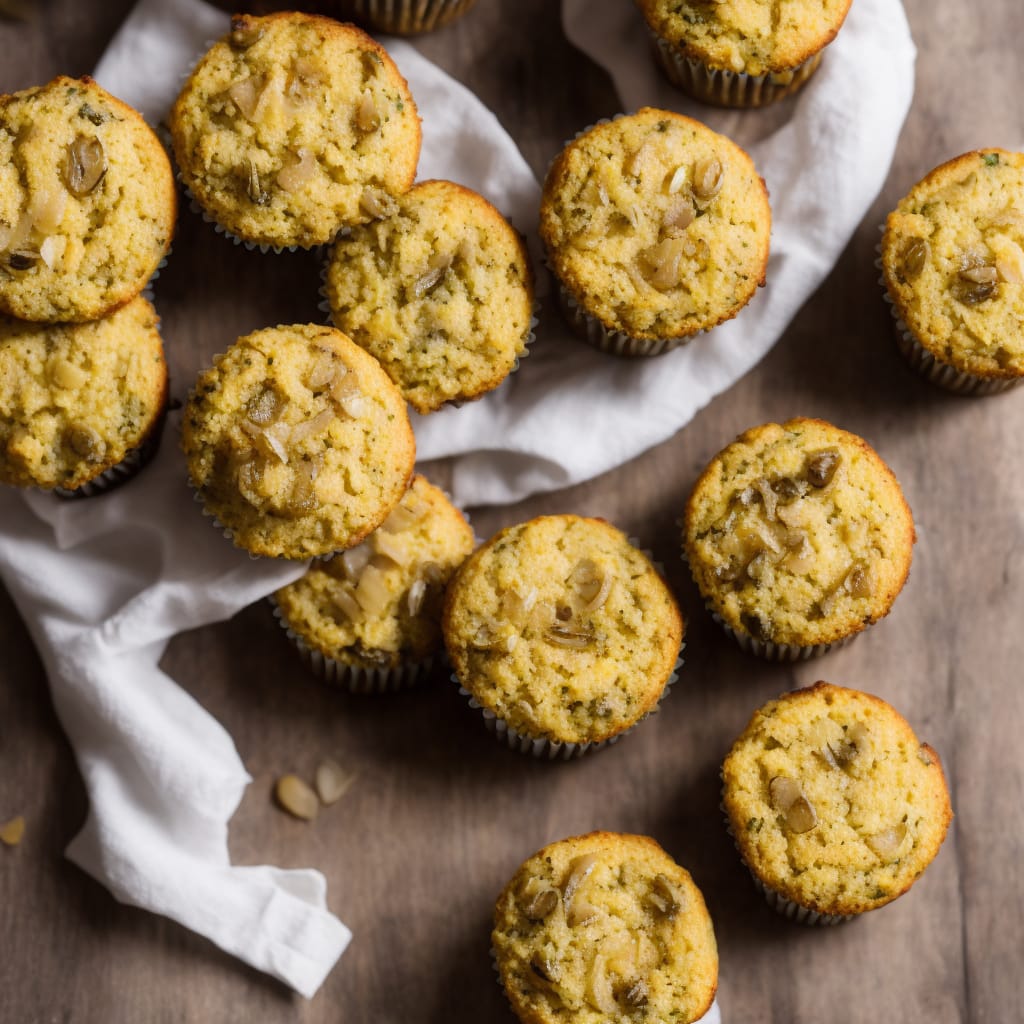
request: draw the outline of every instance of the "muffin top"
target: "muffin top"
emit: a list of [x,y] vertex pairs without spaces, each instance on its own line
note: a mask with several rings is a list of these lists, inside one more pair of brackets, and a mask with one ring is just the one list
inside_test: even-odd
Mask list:
[[672,0],[634,0],[654,33],[691,57],[715,69],[755,75],[783,72],[794,69],[821,50],[834,38],[843,24],[852,0]]
[[654,840],[646,836],[598,832],[557,841],[536,853],[520,867],[496,901],[492,944],[500,976],[515,1014],[528,1024],[549,1024],[570,1020],[577,1024],[603,1024],[607,1022],[670,1021],[686,1024],[699,1020],[710,1008],[718,982],[718,954],[712,924],[701,893],[687,871],[674,862]]
[[304,559],[352,547],[381,524],[406,491],[415,459],[414,440],[402,397],[375,360],[335,328],[313,325],[295,325],[264,329],[240,338],[199,377],[185,410],[182,441],[193,486],[209,513],[231,532],[235,543],[254,554]]
[[264,17],[234,16],[231,31],[200,60],[171,110],[170,121],[174,152],[184,183],[213,218],[241,239],[266,245],[310,247],[330,241],[340,227],[369,221],[388,210],[388,197],[406,190],[414,180],[420,146],[420,122],[409,88],[386,51],[358,28],[324,17],[294,12],[281,12]]
[[673,670],[681,644],[683,623],[672,595],[646,556],[632,546],[621,532],[603,520],[561,515],[542,517],[504,529],[469,557],[448,588],[443,624],[446,647],[459,680],[483,707],[488,708],[519,732],[554,742],[600,742],[622,732],[654,708]]
[[141,291],[169,249],[176,216],[176,195],[169,160],[157,137],[137,112],[109,94],[88,77],[77,80],[60,76],[46,85],[0,97],[0,311],[25,320],[45,322],[78,322],[96,319],[129,301]]
[[76,489],[122,461],[130,450],[139,446],[157,426],[166,404],[167,374],[156,313],[148,301],[139,296],[104,319],[81,324],[53,325],[37,324],[0,316],[0,482],[25,487]]
[[412,406],[423,414],[446,404],[476,398],[497,386],[515,367],[526,346],[532,316],[532,283],[526,248],[515,231],[490,203],[473,191],[445,180],[420,182],[394,202],[394,213],[337,239],[328,267],[325,287],[335,324],[380,361]]
[[853,634],[887,614],[908,575],[915,536],[911,512],[890,469],[863,439],[822,421],[798,418],[781,425],[770,423],[746,431],[713,459],[695,486],[685,509],[684,550],[700,591],[713,610],[734,630],[763,641],[804,646],[833,642]]
[[1024,373],[1024,154],[992,149],[963,154],[934,170],[918,183],[888,217],[882,243],[882,262],[885,285],[897,311],[919,342],[940,361],[967,373],[986,378],[1017,378]]
[[474,546],[473,530],[443,492],[418,474],[403,497],[382,524],[363,543],[326,562],[316,562],[300,580],[277,591],[274,597],[287,625],[310,648],[344,663],[366,667],[396,667],[405,657],[422,661],[441,647],[440,620],[444,589],[449,579]]
[[610,330],[643,339],[684,338],[735,316],[764,282],[769,247],[770,213],[766,188],[748,155],[731,141],[694,120],[669,111],[645,108],[636,113],[596,125],[568,144],[550,167],[543,189],[540,229],[552,270],[584,310]]
[[745,862],[765,885],[798,904],[826,914],[856,914],[879,907],[905,892],[936,856],[953,815],[939,757],[927,744],[920,743],[906,720],[879,697],[819,681],[815,686],[788,693],[759,708],[723,763],[723,800],[730,826]]

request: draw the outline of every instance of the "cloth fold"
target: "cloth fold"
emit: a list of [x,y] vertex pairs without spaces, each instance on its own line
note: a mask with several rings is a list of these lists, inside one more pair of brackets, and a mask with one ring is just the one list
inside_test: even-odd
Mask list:
[[[167,915],[307,996],[314,994],[350,940],[350,933],[326,907],[326,883],[319,872],[230,865],[226,827],[250,779],[226,730],[157,666],[171,635],[226,618],[302,574],[303,564],[251,559],[218,534],[191,499],[172,412],[163,449],[138,477],[108,495],[76,502],[0,487],[0,574],[32,633],[50,680],[55,707],[76,755],[90,797],[90,814],[67,855],[124,902]],[[545,310],[529,360],[500,389],[471,405],[415,419],[420,458],[455,455],[454,498],[461,504],[507,502],[586,479],[622,463],[669,436],[762,357],[832,265],[882,184],[912,92],[914,51],[899,0],[857,0],[841,35],[782,127],[749,148],[772,193],[775,226],[768,287],[738,319],[662,358],[629,362],[605,356],[570,336],[554,310]],[[386,45],[409,82],[424,121],[420,177],[449,177],[483,193],[526,234],[535,231],[540,186],[514,143],[476,97],[421,56],[409,42],[388,39]],[[142,0],[112,42],[94,75],[101,85],[140,109],[154,126],[164,117],[189,65],[227,26],[227,15],[197,0]],[[658,79],[633,5],[563,0],[564,26],[572,39],[612,73],[626,110],[645,104],[680,108],[715,125],[718,112],[694,109]]]

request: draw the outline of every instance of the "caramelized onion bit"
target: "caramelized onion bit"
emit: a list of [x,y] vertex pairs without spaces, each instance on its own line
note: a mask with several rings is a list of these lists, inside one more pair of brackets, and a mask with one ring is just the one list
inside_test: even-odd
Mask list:
[[79,134],[68,146],[62,172],[62,178],[69,191],[79,199],[92,192],[98,185],[107,171],[107,159],[102,145],[99,139]]
[[796,780],[782,776],[776,776],[769,782],[769,793],[772,805],[777,810],[784,815],[787,827],[794,833],[801,834],[811,830],[818,824],[815,810],[804,794],[800,785]]
[[348,580],[356,582],[363,570],[369,563],[373,553],[369,544],[365,542],[343,552],[338,556],[341,560],[344,571]]
[[571,630],[564,627],[552,625],[544,633],[544,639],[552,645],[569,649],[580,650],[587,648],[594,640],[593,633]]
[[317,161],[309,150],[305,148],[300,148],[295,155],[296,161],[282,168],[277,175],[277,183],[285,192],[296,192],[312,179],[317,169]]
[[865,843],[884,863],[895,859],[907,833],[907,826],[901,822],[882,831],[866,838]]
[[414,618],[420,613],[427,593],[427,583],[422,579],[416,579],[410,586],[407,596],[407,608],[409,616]]

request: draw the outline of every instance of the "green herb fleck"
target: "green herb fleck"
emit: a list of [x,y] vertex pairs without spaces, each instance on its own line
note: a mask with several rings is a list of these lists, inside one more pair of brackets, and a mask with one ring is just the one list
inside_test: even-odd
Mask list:
[[983,161],[986,166],[995,166],[999,164],[999,158],[998,154],[992,153],[983,154]]

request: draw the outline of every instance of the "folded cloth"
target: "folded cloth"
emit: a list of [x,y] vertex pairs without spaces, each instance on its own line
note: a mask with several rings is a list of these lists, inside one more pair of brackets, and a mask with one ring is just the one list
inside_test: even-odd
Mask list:
[[[559,334],[557,321],[541,334],[526,364],[504,386],[475,405],[438,412],[416,426],[421,457],[457,454],[452,491],[465,504],[502,503],[585,480],[623,463],[673,435],[715,396],[730,387],[771,349],[795,314],[827,275],[883,185],[912,96],[915,51],[900,0],[855,0],[845,25],[827,51],[819,70],[800,94],[780,109],[787,115],[780,128],[746,146],[769,189],[774,219],[766,288],[733,320],[662,357],[629,361],[613,358]],[[599,4],[586,0],[563,0],[563,23],[570,40],[611,73],[625,112],[650,105],[688,114],[741,141],[773,121],[776,111],[725,112],[691,101],[667,83],[654,66],[646,25],[630,0]],[[462,169],[463,180],[472,185],[471,164]],[[535,208],[527,228],[535,229]]]
[[[167,442],[142,475],[110,494],[78,503],[0,487],[0,574],[33,635],[50,679],[55,707],[76,755],[90,798],[90,816],[67,855],[121,900],[171,917],[310,997],[349,942],[350,932],[326,910],[324,878],[316,871],[231,866],[226,848],[227,825],[250,779],[223,727],[157,667],[168,640],[177,632],[222,619],[299,576],[302,564],[250,559],[218,535],[191,500],[173,412]],[[606,357],[570,337],[556,315],[548,314],[533,354],[505,385],[475,404],[416,419],[421,458],[455,455],[454,497],[462,504],[502,502],[573,483],[618,465],[671,434],[762,357],[833,263],[882,183],[911,94],[913,49],[899,0],[859,0],[821,70],[791,107],[786,125],[750,149],[773,194],[775,229],[768,287],[737,320],[662,358],[632,362]],[[483,193],[525,233],[535,230],[539,193],[538,181],[494,116],[469,92],[399,39],[386,44],[410,84],[425,124],[420,176],[452,178]],[[116,36],[94,74],[99,83],[159,123],[180,87],[182,74],[211,39],[226,32],[227,16],[198,0],[142,0]],[[565,27],[574,40],[612,71],[627,110],[646,103],[692,110],[651,71],[643,30],[631,5],[564,0]],[[697,115],[713,123],[716,113],[701,109]]]

